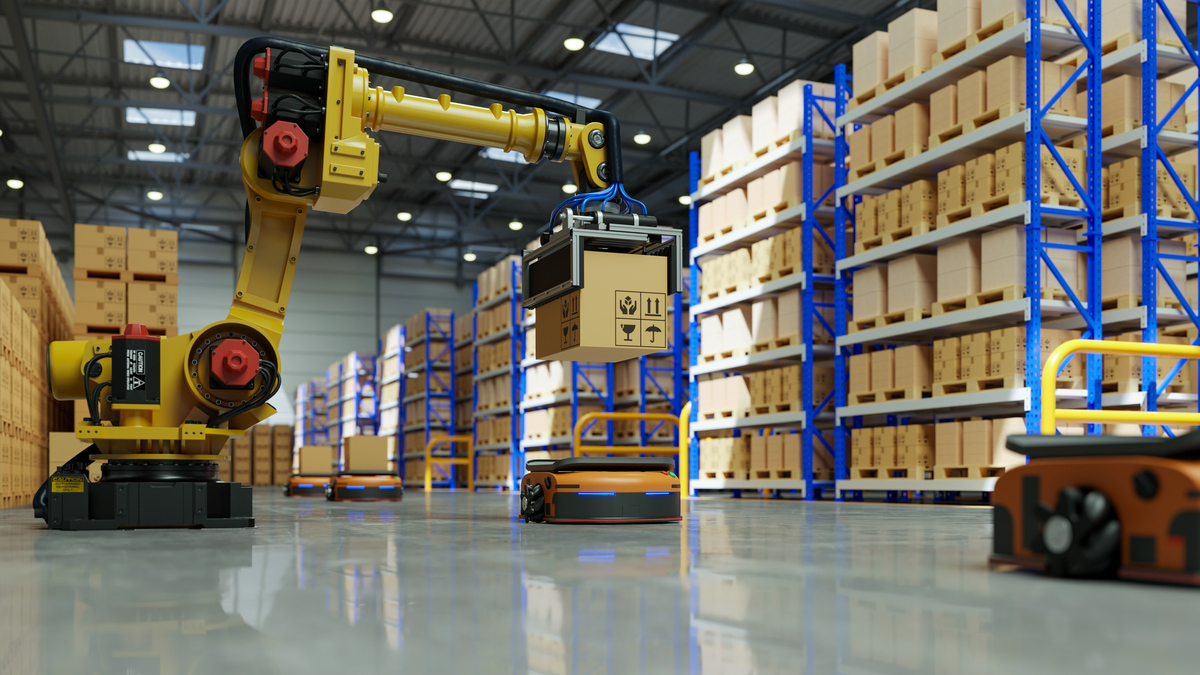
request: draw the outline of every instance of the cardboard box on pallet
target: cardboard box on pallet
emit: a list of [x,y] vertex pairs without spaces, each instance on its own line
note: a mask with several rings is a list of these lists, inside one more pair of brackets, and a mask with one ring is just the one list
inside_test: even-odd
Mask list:
[[853,320],[858,321],[869,319],[887,313],[888,301],[888,265],[876,265],[853,271],[854,296],[853,303]]
[[131,250],[127,254],[126,266],[128,270],[135,273],[157,275],[172,275],[178,273],[178,255],[174,252]]
[[888,262],[888,281],[887,304],[889,313],[913,309],[929,309],[936,295],[937,279],[937,256],[928,254],[912,254]]
[[871,386],[870,391],[882,391],[894,389],[895,385],[894,375],[895,371],[895,350],[883,349],[870,353],[870,372]]
[[963,422],[962,441],[962,464],[972,466],[990,465],[992,456],[993,433],[991,420],[970,420]]
[[849,464],[852,467],[872,466],[872,436],[871,429],[864,429],[860,428],[851,430],[851,436]]
[[888,78],[892,77],[914,67],[923,71],[931,68],[933,55],[937,49],[938,15],[935,10],[913,9],[888,24]]
[[129,323],[144,324],[148,329],[172,331],[177,328],[177,308],[173,306],[141,305],[128,303],[126,316]]
[[746,226],[748,219],[748,208],[746,190],[742,188],[736,188],[728,192],[725,196],[725,227],[729,227],[735,231]]
[[[1104,0],[1101,21],[1101,43],[1106,44],[1128,33],[1132,33],[1135,41],[1141,40],[1143,35],[1142,22],[1143,0]],[[1157,43],[1182,46],[1179,35],[1173,30],[1162,9],[1156,2]],[[1187,26],[1187,0],[1165,0],[1166,7],[1179,25],[1186,30]],[[1161,103],[1159,110],[1164,110]]]
[[126,270],[126,250],[122,248],[86,247],[76,247],[74,254],[74,265],[76,270],[85,271],[91,270],[112,272]]
[[[813,88],[813,95],[830,98],[834,98],[836,93],[834,84],[796,80],[781,88],[777,94],[777,119],[776,138],[780,140],[802,134],[805,114],[804,97],[805,86],[811,84]],[[817,101],[812,113],[812,124],[814,136],[821,137],[829,137],[832,133],[832,129],[817,109],[823,110],[830,120],[834,120],[836,113],[835,104],[830,101]]]
[[[951,84],[931,94],[929,109],[929,127],[931,136],[955,127],[959,123],[958,112],[958,88],[956,84]],[[931,140],[928,147],[935,145]]]
[[125,303],[83,302],[77,302],[75,310],[75,320],[77,325],[100,327],[123,327],[128,323]]
[[963,461],[963,422],[943,422],[934,425],[935,429],[935,465],[950,466],[961,465]]
[[168,307],[178,307],[178,286],[173,284],[135,281],[128,283],[126,291],[129,305]]
[[956,165],[938,173],[937,178],[937,214],[942,214],[959,209],[964,206],[965,192],[965,165]]
[[[1142,296],[1142,243],[1136,233],[1105,239],[1101,248],[1102,272],[1104,280],[1102,295],[1105,300],[1128,295]],[[1160,262],[1173,282],[1182,290],[1186,284],[1186,261],[1160,257]],[[1186,244],[1182,241],[1163,239],[1158,243],[1159,254],[1188,255]],[[1174,295],[1160,277],[1158,298],[1160,307],[1175,299]]]
[[879,227],[877,208],[879,198],[875,196],[865,196],[860,204],[855,207],[856,225],[856,234],[858,241],[874,238],[882,233]]
[[717,128],[704,135],[701,140],[701,177],[707,179],[717,175],[726,165],[723,156],[723,128]]
[[980,292],[981,274],[981,239],[976,235],[937,248],[937,300],[942,301],[973,294]]
[[74,224],[74,248],[98,248],[125,249],[127,245],[127,230],[123,227],[90,225],[86,224]]
[[887,115],[871,123],[871,156],[873,160],[883,159],[895,151],[895,116]]
[[919,152],[924,150],[927,146],[930,129],[930,107],[922,103],[912,103],[897,110],[894,116],[894,137],[893,142],[896,151],[907,149],[912,146],[920,146]]
[[165,230],[130,228],[127,235],[127,247],[129,251],[153,251],[168,254],[178,255],[178,232],[174,230]]
[[927,180],[918,180],[900,188],[900,229],[911,228],[917,228],[923,223],[931,230],[935,228],[937,211],[937,187],[935,182]]
[[940,0],[937,12],[938,21],[937,28],[937,50],[941,52],[958,42],[962,41],[980,29],[981,9],[979,0]]
[[847,360],[849,373],[848,384],[848,393],[864,393],[872,391],[871,368],[871,353],[863,353],[849,356]]
[[[1102,128],[1106,129],[1123,120],[1130,120],[1134,126],[1142,126],[1142,82],[1140,77],[1131,75],[1123,75],[1104,82],[1102,89]],[[1186,91],[1185,85],[1158,79],[1156,86],[1157,109],[1160,120],[1173,108]],[[1186,131],[1186,111],[1182,105],[1179,109],[1162,127],[1167,130]]]
[[124,304],[127,298],[127,284],[121,281],[107,280],[88,280],[76,280],[74,286],[76,303],[83,304],[89,303]]
[[963,202],[964,206],[971,205],[985,201],[995,195],[995,156],[991,153],[985,153],[964,163],[964,189]]
[[929,469],[934,465],[935,439],[934,425],[930,424],[920,425],[909,424],[901,427],[898,454],[898,465],[905,467],[921,466]]
[[849,165],[850,170],[854,172],[870,164],[874,158],[872,151],[872,133],[869,125],[848,134],[848,141],[850,154]]
[[889,32],[877,31],[857,42],[852,48],[853,91],[855,96],[874,89],[879,84],[890,77],[889,68]]
[[753,302],[751,309],[751,342],[756,345],[772,341],[779,337],[787,337],[778,335],[778,314],[776,297]]
[[[1014,103],[1024,107],[1026,88],[1026,66],[1024,57],[1009,56],[987,66],[987,77],[986,111],[994,110],[1006,104]],[[1061,88],[1067,79],[1074,71],[1075,67],[1049,62],[1042,62],[1041,79],[1041,86],[1043,93],[1043,104]],[[1056,101],[1050,112],[1069,115],[1076,115],[1076,96],[1069,90]]]
[[879,233],[895,232],[901,228],[901,217],[902,190],[892,190],[880,196],[877,202],[877,213]]
[[754,151],[752,138],[753,130],[753,119],[751,115],[738,115],[726,121],[722,128],[722,153],[723,163],[722,170],[736,164],[746,162],[754,156]]
[[761,150],[772,148],[779,137],[777,133],[778,125],[778,96],[769,96],[755,104],[752,108],[752,148],[755,153]]
[[[981,27],[985,27],[1002,19],[1010,13],[1016,13],[1018,22],[1024,19],[1026,15],[1026,0],[989,0],[981,4]],[[1044,21],[1055,21],[1061,24],[1066,22],[1066,18],[1056,0],[1041,0],[1041,15]],[[1075,17],[1085,16],[1077,10],[1077,0],[1063,0],[1063,3]]]
[[[786,203],[790,205],[797,205],[803,203],[803,163],[799,161],[793,161],[778,169],[779,195],[774,203]],[[813,200],[817,201],[832,186],[835,179],[834,166],[814,162],[812,178],[813,182]],[[825,200],[825,205],[832,206],[834,202],[832,192]],[[768,201],[773,197],[768,197]]]
[[910,345],[894,349],[894,387],[898,389],[907,389],[917,387],[928,387],[932,382],[932,348],[927,345]]
[[740,306],[725,311],[721,315],[722,337],[722,352],[749,352],[754,344],[751,335],[752,311],[750,307]]
[[991,104],[988,98],[988,75],[986,70],[980,70],[960,79],[957,83],[957,101],[956,114],[958,123],[965,124],[996,106]]
[[873,454],[873,466],[880,467],[890,467],[896,465],[898,442],[897,427],[893,426],[874,427],[872,448]]

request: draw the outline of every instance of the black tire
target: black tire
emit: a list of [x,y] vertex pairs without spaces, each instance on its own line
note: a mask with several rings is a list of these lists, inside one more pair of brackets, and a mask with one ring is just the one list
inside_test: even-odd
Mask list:
[[1038,542],[1046,558],[1048,572],[1055,576],[1073,578],[1105,578],[1114,576],[1120,564],[1120,550],[1121,530],[1118,517],[1108,498],[1098,490],[1068,486],[1060,491],[1054,512],[1046,513]]
[[544,518],[545,505],[544,492],[540,484],[530,484],[522,495],[523,514],[527,522],[542,522]]

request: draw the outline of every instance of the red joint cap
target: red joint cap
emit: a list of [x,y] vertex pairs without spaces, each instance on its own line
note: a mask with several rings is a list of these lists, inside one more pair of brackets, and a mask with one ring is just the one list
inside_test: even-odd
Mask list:
[[263,137],[263,150],[274,164],[279,167],[292,168],[302,163],[308,154],[309,140],[306,134],[294,123],[277,121],[266,130]]
[[268,92],[265,88],[264,90],[262,99],[251,102],[251,117],[256,120],[265,123],[268,107]]
[[260,362],[258,352],[243,339],[225,339],[212,351],[212,372],[221,383],[233,387],[241,387],[250,383],[257,374]]
[[270,70],[270,49],[268,48],[264,56],[255,57],[253,64],[253,74],[264,81],[264,85],[268,83]]
[[133,338],[138,339],[158,341],[159,337],[150,335],[146,326],[142,324],[127,324],[122,334],[118,336],[114,336],[114,339]]

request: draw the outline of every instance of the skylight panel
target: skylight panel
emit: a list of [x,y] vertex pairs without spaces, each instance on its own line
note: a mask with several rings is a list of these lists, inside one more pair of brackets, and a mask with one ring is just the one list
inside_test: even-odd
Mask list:
[[473,199],[484,200],[488,199],[489,197],[488,193],[482,192],[458,191],[453,192],[456,196]]
[[461,179],[454,179],[449,182],[448,186],[454,190],[465,191],[482,192],[489,193],[494,192],[498,189],[498,185],[487,183],[470,181]]
[[126,107],[126,122],[136,124],[150,124],[162,126],[185,126],[190,127],[195,125],[196,111],[149,108]]
[[156,153],[146,150],[127,150],[127,159],[135,161],[141,161],[179,163],[186,161],[191,156],[187,153],[166,152],[160,153]]
[[629,55],[642,60],[653,60],[671,46],[680,36],[676,34],[619,22],[614,29],[606,32],[592,44],[594,49],[621,55]]
[[164,68],[191,70],[203,70],[205,47],[201,45],[195,45],[130,39],[126,38],[123,42],[123,58],[126,63],[149,65]]

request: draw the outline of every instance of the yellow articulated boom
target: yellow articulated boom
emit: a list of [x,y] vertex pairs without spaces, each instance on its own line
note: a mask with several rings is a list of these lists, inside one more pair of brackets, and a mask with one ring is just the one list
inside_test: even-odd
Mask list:
[[[235,63],[235,83],[244,140],[239,160],[248,204],[244,260],[228,317],[178,338],[149,336],[143,326],[131,326],[111,339],[52,343],[47,357],[52,393],[58,400],[87,399],[90,416],[75,431],[93,446],[54,473],[35,497],[35,513],[55,529],[112,529],[143,526],[240,527],[253,526],[251,488],[216,480],[227,440],[275,414],[268,402],[281,386],[279,349],[308,209],[345,215],[370,196],[387,177],[379,172],[379,146],[370,132],[395,132],[520,152],[529,161],[570,161],[580,186],[607,192],[618,186],[621,173],[616,119],[607,113],[585,109],[555,99],[361,56],[342,48],[324,49],[273,38],[258,38],[243,44]],[[524,105],[531,110],[522,114],[496,103],[485,108],[451,102],[448,93],[433,99],[407,95],[402,87],[370,87],[372,69],[379,74]],[[91,485],[84,476],[91,457],[107,459],[101,481]],[[252,74],[262,83],[261,96],[251,101]]]

